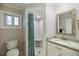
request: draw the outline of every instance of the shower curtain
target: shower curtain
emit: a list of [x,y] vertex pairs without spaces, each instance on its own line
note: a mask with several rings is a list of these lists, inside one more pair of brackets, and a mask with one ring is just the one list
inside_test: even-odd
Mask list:
[[34,56],[35,55],[34,52],[34,18],[33,14],[29,13],[28,16],[28,56]]

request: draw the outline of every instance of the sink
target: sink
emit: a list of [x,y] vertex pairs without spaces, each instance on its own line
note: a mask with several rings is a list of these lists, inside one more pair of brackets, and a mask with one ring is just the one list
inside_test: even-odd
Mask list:
[[62,40],[59,38],[53,38],[49,40],[52,41],[57,41],[55,42],[60,41]]
[[53,38],[48,41],[50,41],[64,46],[70,47],[70,48],[79,50],[78,44],[79,46],[79,41],[67,40],[69,39],[65,40],[61,38]]
[[70,45],[71,44],[75,44],[73,42],[66,39],[60,38],[53,38],[48,41],[50,41],[61,44]]
[[59,40],[58,39],[57,43],[64,44],[69,44],[69,42],[65,40],[61,40],[63,39]]

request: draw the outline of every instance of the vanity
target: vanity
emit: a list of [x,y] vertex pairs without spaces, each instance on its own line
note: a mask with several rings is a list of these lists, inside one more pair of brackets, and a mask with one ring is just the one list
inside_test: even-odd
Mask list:
[[51,38],[47,40],[47,56],[79,56],[79,42],[77,41],[70,40],[66,40],[59,38]]
[[59,35],[63,37],[56,37],[58,36],[47,38],[47,56],[79,56],[79,40],[74,39],[70,39],[66,36],[75,37],[76,33],[76,24],[75,26],[76,22],[76,10],[72,9],[74,10],[71,10],[66,12],[60,13],[56,15],[56,35]]

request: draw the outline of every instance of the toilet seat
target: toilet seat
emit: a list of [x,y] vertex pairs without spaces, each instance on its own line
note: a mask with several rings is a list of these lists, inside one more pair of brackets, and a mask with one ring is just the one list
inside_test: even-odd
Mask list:
[[12,49],[7,52],[7,56],[18,56],[19,55],[19,51],[18,48],[14,48],[16,49]]

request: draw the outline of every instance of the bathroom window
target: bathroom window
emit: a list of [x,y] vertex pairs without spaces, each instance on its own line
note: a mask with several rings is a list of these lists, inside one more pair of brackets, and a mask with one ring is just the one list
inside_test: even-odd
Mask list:
[[7,26],[19,26],[19,21],[20,23],[19,18],[20,20],[19,16],[11,15],[5,14],[4,20],[4,24]]
[[14,25],[19,25],[19,17],[14,17]]
[[7,15],[5,18],[5,25],[12,25],[12,16]]

